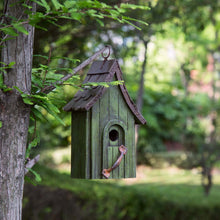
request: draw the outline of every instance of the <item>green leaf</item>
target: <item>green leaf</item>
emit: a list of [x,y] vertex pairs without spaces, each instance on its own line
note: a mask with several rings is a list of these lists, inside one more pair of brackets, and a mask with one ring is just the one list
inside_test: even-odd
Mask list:
[[52,0],[52,2],[53,4],[56,9],[57,10],[58,10],[63,7],[59,2],[58,0]]
[[13,36],[18,36],[18,33],[13,29],[15,28],[9,27],[3,27],[5,28],[0,28],[0,30],[1,30],[6,34]]
[[[128,21],[128,20],[135,21],[137,22],[145,25],[148,26],[148,23],[145,22],[141,20],[132,18],[131,17],[123,16],[122,17],[122,18]],[[134,26],[133,23],[132,25]]]
[[46,59],[47,61],[49,57],[47,56],[45,56],[43,55],[37,54],[32,56],[36,57],[40,57]]
[[79,21],[80,21],[82,17],[81,13],[77,12],[71,12],[71,15],[72,19]]
[[38,182],[41,182],[42,181],[41,177],[37,172],[32,169],[27,169],[35,176],[35,180]]
[[104,21],[103,23],[100,19],[96,19],[96,20],[102,28],[103,26],[104,28]]
[[16,30],[27,35],[30,34],[28,32],[22,24],[18,23],[14,23],[13,26]]
[[28,5],[24,3],[21,5],[29,9],[32,9],[32,6]]
[[28,158],[30,156],[30,152],[32,148],[36,147],[37,145],[40,141],[39,136],[35,138],[34,139],[31,143],[30,142],[26,151],[26,156],[24,157]]
[[23,97],[23,100],[25,104],[30,105],[34,105],[34,101],[33,103],[29,97]]
[[2,121],[0,121],[0,129],[2,126]]
[[15,62],[10,62],[8,65],[9,68],[11,68],[17,63]]
[[71,8],[75,8],[76,4],[76,1],[70,1],[68,0],[64,2],[64,6],[68,9]]
[[20,94],[24,94],[25,93],[16,86],[12,87],[17,90]]
[[3,92],[7,92],[13,90],[12,88],[5,87],[4,89],[3,87]]
[[42,103],[41,106],[51,115],[59,122],[65,126],[65,124],[63,120],[56,114],[61,112],[59,110],[55,105],[51,104],[53,103],[45,102],[47,103]]
[[36,104],[35,106],[31,108],[32,115],[33,113],[35,117],[42,121],[43,120],[47,121],[47,118],[43,115],[41,111],[37,109],[37,108]]
[[148,10],[150,9],[148,6],[138,5],[126,3],[122,3],[121,5],[120,3],[120,8],[126,9],[130,9],[135,10],[135,9]]
[[113,81],[108,84],[115,86],[116,85],[121,85],[125,82],[122,80],[118,81]]
[[41,0],[43,8],[44,6],[47,12],[49,12],[51,10],[49,4],[45,1],[47,0]]

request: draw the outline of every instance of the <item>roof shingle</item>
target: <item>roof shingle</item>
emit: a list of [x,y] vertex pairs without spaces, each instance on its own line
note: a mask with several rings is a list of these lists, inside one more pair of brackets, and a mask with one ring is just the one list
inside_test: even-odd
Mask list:
[[[116,76],[116,80],[122,80],[122,73],[118,63],[117,60],[111,60],[107,61],[97,61],[93,62],[83,83],[94,82],[109,82],[113,81],[114,75]],[[83,91],[78,91],[74,97],[64,108],[65,111],[88,111],[102,96],[107,88],[102,86],[96,86],[94,87],[84,88]],[[119,87],[121,91],[125,101],[133,114],[134,114],[136,123],[139,124],[145,124],[146,122],[145,120],[131,99],[124,84],[120,84]]]

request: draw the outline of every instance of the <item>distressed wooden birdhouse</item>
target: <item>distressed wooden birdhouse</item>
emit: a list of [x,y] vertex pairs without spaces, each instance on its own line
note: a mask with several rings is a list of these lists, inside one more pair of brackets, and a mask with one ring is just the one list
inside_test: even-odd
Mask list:
[[[114,178],[127,178],[136,177],[136,159],[135,136],[135,124],[145,124],[146,122],[130,98],[128,93],[124,84],[115,86],[111,86],[107,88],[102,86],[97,86],[83,89],[83,91],[78,91],[75,96],[64,108],[65,111],[72,111],[72,140],[71,163],[71,177],[76,178],[91,179]],[[83,83],[96,82],[105,82],[118,81],[122,80],[122,72],[117,61],[118,60],[106,60],[104,61],[97,61],[93,62]]]

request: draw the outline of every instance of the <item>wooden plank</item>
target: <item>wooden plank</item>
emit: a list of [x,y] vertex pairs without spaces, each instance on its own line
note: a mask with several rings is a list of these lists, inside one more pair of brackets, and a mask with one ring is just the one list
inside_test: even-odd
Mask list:
[[127,115],[127,122],[128,128],[127,139],[127,143],[126,143],[129,148],[129,152],[127,152],[126,157],[126,165],[125,171],[126,169],[126,175],[125,173],[126,178],[129,178],[136,177],[136,153],[134,137],[135,136],[134,123],[134,119],[132,114],[128,108]]
[[101,99],[100,100],[100,106],[99,104],[100,110],[100,125],[101,133],[103,133],[103,130],[105,126],[109,120],[109,89],[107,89],[104,93]]
[[124,178],[125,174],[125,154],[122,159],[121,163],[118,168],[119,169],[118,178]]
[[[115,163],[118,158],[119,154],[118,152],[118,148],[116,147],[107,147],[110,149],[108,150],[109,154],[108,156],[109,160],[112,160],[109,162],[110,166],[108,168],[112,167],[114,163]],[[116,168],[113,170],[112,169],[111,176],[110,174],[111,179],[118,179],[118,167]]]
[[71,176],[74,178],[85,178],[85,174],[86,168],[85,164],[86,164],[86,117],[86,113],[84,112],[73,112],[72,115],[72,142],[71,161]]
[[[99,128],[100,140],[101,156],[102,154],[101,161],[101,171],[104,169],[108,168],[108,150],[109,142],[107,138],[108,138],[108,134],[104,134],[104,128],[109,120],[109,105],[108,107],[109,99],[109,89],[107,89],[100,100],[99,106],[100,108],[100,115]],[[107,140],[102,140],[105,138]],[[104,178],[103,176],[100,178]]]
[[110,89],[109,105],[110,118],[113,119],[118,119],[118,97],[119,95],[118,86],[110,86],[109,91]]
[[[118,147],[109,147],[112,148],[112,165],[116,162],[119,156],[119,154]],[[113,179],[118,179],[119,177],[119,167],[118,167],[113,170],[111,175]]]
[[101,177],[101,162],[100,141],[99,124],[100,118],[99,105],[99,101],[93,106],[92,111],[92,113],[91,118],[92,116],[91,131],[91,161],[92,159],[91,166],[91,175],[92,179],[102,178]]
[[87,111],[89,112],[86,112],[86,172],[85,174],[87,179],[90,179],[91,177],[90,169],[91,167],[91,147],[90,143],[91,139],[90,140],[91,136],[90,133],[91,129],[90,122],[91,122],[90,118],[91,120],[90,114],[91,116],[91,111]]
[[[118,90],[118,86],[110,86],[109,91],[109,117],[111,120],[114,119],[118,119],[118,97],[119,93]],[[118,153],[118,149],[117,147],[113,147],[112,150],[112,166],[117,159]],[[111,177],[114,178],[118,178],[118,168],[116,168],[116,169],[112,171]]]
[[[106,168],[108,168],[112,167],[113,163],[112,165],[113,155],[113,147],[107,147],[108,151],[108,164]],[[114,178],[113,177],[111,172],[109,180],[110,179]]]
[[124,123],[126,127],[124,129],[124,139],[122,144],[126,147],[128,148],[128,152],[127,152],[122,161],[119,170],[120,168],[119,174],[119,178],[125,178],[126,167],[129,165],[129,161],[126,161],[126,158],[129,158],[126,155],[129,154],[130,148],[128,140],[126,143],[127,135],[127,113],[128,109],[127,104],[126,104],[121,92],[119,91],[118,105],[119,111],[119,119]]

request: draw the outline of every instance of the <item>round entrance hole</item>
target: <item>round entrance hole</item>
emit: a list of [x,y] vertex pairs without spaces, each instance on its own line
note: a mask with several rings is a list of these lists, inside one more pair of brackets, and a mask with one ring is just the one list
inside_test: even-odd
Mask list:
[[109,133],[109,137],[111,141],[116,141],[118,139],[119,135],[118,131],[114,129],[115,130],[111,130]]

